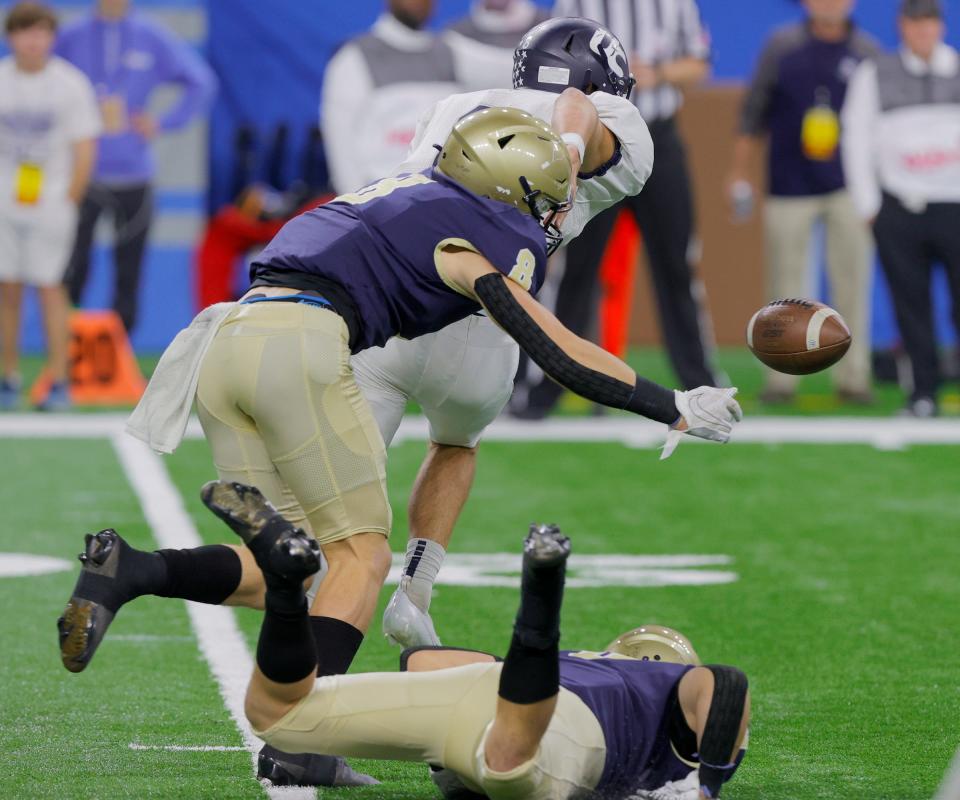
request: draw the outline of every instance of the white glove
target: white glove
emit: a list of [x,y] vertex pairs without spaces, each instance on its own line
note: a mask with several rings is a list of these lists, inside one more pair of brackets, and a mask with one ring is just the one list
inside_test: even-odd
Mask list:
[[661,460],[669,457],[676,448],[683,433],[701,438],[724,443],[729,440],[734,424],[742,419],[742,410],[734,398],[738,388],[719,388],[703,386],[689,391],[675,391],[675,401],[677,408],[688,427],[683,432],[674,428],[669,432],[661,454]]
[[686,778],[681,781],[668,782],[661,787],[651,790],[641,790],[630,796],[629,800],[699,800],[700,794],[700,787],[697,770],[693,770]]

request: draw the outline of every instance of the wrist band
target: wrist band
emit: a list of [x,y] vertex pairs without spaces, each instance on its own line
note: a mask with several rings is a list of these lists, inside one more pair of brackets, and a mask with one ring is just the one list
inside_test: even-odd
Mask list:
[[586,144],[582,136],[574,132],[562,133],[560,137],[564,143],[577,149],[579,153],[581,163],[582,165],[585,155]]

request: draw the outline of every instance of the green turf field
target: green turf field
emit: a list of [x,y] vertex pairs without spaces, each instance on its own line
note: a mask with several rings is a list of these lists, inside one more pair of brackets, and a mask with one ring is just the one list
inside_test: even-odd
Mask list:
[[[658,462],[655,452],[608,444],[488,443],[482,447],[477,484],[454,541],[453,551],[479,553],[515,551],[530,520],[557,521],[573,538],[572,574],[577,575],[577,554],[724,554],[739,579],[723,585],[568,589],[561,645],[599,649],[617,633],[646,620],[669,624],[689,634],[705,661],[736,663],[750,676],[754,711],[749,756],[724,798],[930,799],[960,739],[960,643],[957,632],[960,507],[957,500],[960,448],[928,445],[883,452],[865,446],[747,445],[682,447],[670,461]],[[133,750],[130,745],[243,746],[191,631],[184,602],[145,598],[123,608],[90,669],[80,675],[68,674],[60,665],[54,624],[77,575],[73,570],[40,576],[0,578],[0,723],[6,765],[0,798],[262,798],[247,752]],[[0,551],[71,558],[80,550],[82,532],[115,525],[135,546],[156,547],[144,514],[108,440],[0,440],[0,478],[7,520],[0,532]],[[514,589],[440,586],[432,609],[439,634],[448,643],[504,651],[517,598]],[[198,487],[213,474],[204,442],[190,441],[165,462],[203,539],[212,543],[231,536],[198,502]],[[437,796],[421,765],[359,763],[385,783],[377,788],[323,792],[321,796],[410,800]],[[405,443],[390,450],[390,488],[396,516],[393,550],[402,551],[406,536],[404,502],[423,451],[422,443]],[[360,651],[354,670],[393,669],[398,655],[378,636],[378,622]],[[241,629],[252,644],[257,633],[258,613],[238,612]]]
[[[718,351],[717,364],[733,384],[740,389],[739,399],[746,414],[835,415],[868,415],[889,416],[904,405],[904,394],[898,386],[887,383],[878,383],[875,388],[876,404],[867,407],[846,405],[839,402],[833,393],[830,371],[806,377],[801,380],[796,401],[787,405],[765,406],[756,399],[762,387],[763,374],[758,362],[745,347],[724,347]],[[632,367],[644,376],[668,386],[676,386],[676,380],[665,354],[661,348],[632,348],[627,359]],[[960,392],[954,383],[946,387],[941,396],[941,412],[947,416],[960,415]],[[586,402],[568,393],[558,412],[562,414],[588,414],[592,410]],[[30,355],[23,360],[22,369],[24,385],[29,387],[41,370],[42,358]],[[141,369],[148,377],[159,359],[159,355],[146,355],[139,358]]]

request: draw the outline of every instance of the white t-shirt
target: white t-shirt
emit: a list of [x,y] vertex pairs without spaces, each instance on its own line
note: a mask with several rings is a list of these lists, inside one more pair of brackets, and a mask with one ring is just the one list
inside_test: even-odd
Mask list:
[[[455,82],[441,78],[400,80],[382,85],[376,85],[365,55],[357,44],[351,42],[344,45],[331,59],[324,72],[321,122],[331,181],[337,194],[354,191],[391,174],[390,170],[408,151],[420,116],[435,103],[460,88]],[[434,46],[435,36],[427,31],[413,31],[385,12],[370,31],[389,48],[409,53],[413,64],[421,63]]]
[[[653,143],[647,127],[636,107],[626,99],[606,93],[596,92],[588,96],[597,109],[601,123],[611,131],[619,142],[619,153],[607,171],[579,181],[574,207],[564,219],[562,230],[566,243],[580,234],[587,222],[597,214],[628,196],[638,194],[651,174],[654,155]],[[558,94],[527,88],[514,89],[498,89],[453,95],[438,103],[421,119],[407,158],[393,173],[422,171],[432,164],[437,154],[436,145],[442,145],[458,120],[481,107],[506,107],[520,109],[550,124]]]
[[95,138],[101,133],[101,120],[92,85],[80,71],[63,59],[52,57],[42,71],[34,73],[20,72],[11,56],[0,60],[0,213],[29,219],[46,210],[61,206],[66,202],[73,166],[72,144],[78,141]]

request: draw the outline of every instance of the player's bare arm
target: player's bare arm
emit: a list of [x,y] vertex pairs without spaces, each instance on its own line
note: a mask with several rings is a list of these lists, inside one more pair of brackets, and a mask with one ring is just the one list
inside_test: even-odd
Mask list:
[[[591,173],[608,163],[615,156],[616,140],[612,132],[602,124],[596,107],[582,90],[570,87],[560,94],[555,104],[551,121],[551,125],[561,136],[567,144],[575,172]],[[571,145],[572,135],[576,137],[583,143],[584,149],[582,154],[578,146]]]

